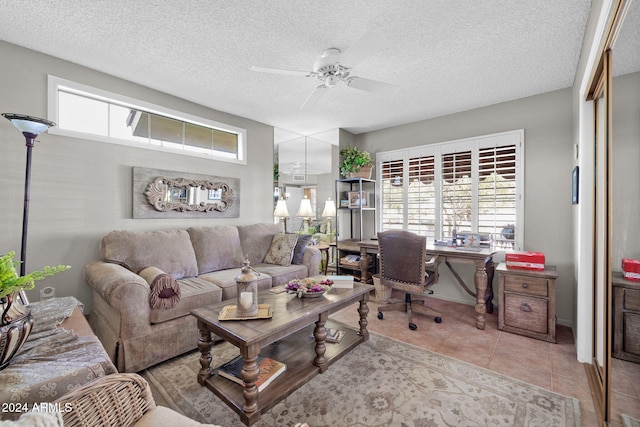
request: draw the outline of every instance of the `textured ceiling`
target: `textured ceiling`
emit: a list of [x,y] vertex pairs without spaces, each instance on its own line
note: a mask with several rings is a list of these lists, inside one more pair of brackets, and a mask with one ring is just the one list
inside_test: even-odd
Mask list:
[[[260,0],[226,1],[198,0],[165,1],[95,0],[0,1],[0,39],[39,51],[219,110],[269,124],[304,136],[340,127],[357,134],[573,86],[591,1],[587,0],[428,0],[372,0],[326,1]],[[298,108],[319,83],[311,78],[252,72],[251,65],[309,71],[324,49],[334,47],[345,51],[366,31],[377,31],[385,40],[378,51],[353,69],[353,75],[394,84],[401,88],[393,95],[372,94],[342,85],[331,88],[312,109]]]

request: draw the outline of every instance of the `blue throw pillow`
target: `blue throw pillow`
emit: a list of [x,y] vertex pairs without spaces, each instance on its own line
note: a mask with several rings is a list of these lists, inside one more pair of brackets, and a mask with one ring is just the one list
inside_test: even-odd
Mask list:
[[303,257],[305,249],[308,245],[308,244],[312,237],[312,235],[308,234],[300,234],[293,252],[292,264],[302,264]]

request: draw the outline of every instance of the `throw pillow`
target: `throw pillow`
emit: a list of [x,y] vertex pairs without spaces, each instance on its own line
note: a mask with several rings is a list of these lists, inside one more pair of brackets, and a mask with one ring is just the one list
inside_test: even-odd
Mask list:
[[296,245],[294,249],[293,255],[292,259],[291,264],[302,264],[303,257],[305,249],[308,245],[308,244],[312,237],[312,235],[308,234],[299,234]]
[[172,276],[155,267],[146,267],[137,274],[145,279],[150,286],[151,290],[149,302],[152,309],[169,309],[175,307],[180,300],[181,293],[179,284],[177,282]]
[[298,234],[282,234],[280,233],[273,236],[271,245],[264,259],[264,263],[286,266],[290,265],[298,237]]

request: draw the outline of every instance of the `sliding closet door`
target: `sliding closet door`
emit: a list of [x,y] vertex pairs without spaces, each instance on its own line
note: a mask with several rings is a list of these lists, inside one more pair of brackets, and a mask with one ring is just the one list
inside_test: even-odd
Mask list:
[[594,405],[602,425],[608,425],[610,417],[610,383],[611,325],[609,312],[611,295],[611,181],[611,63],[611,50],[606,50],[603,55],[599,69],[599,73],[594,81],[592,96],[594,107],[594,181],[592,186],[594,205],[593,217],[594,237],[592,254],[594,267],[593,276],[593,334],[592,365],[588,366],[589,380],[594,398]]

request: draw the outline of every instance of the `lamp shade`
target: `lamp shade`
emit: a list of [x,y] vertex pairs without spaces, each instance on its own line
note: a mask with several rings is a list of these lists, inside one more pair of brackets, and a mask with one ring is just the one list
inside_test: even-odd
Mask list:
[[301,201],[299,209],[297,213],[298,218],[299,217],[306,218],[311,218],[315,216],[314,212],[312,209],[311,204],[309,199],[305,196]]
[[287,201],[283,199],[279,199],[276,205],[274,212],[274,217],[284,218],[290,216],[287,207],[286,202]]
[[47,120],[22,114],[8,113],[2,113],[3,116],[12,122],[12,124],[22,132],[32,134],[36,136],[51,127],[56,125],[55,123]]
[[334,217],[336,214],[336,206],[334,201],[330,199],[328,199],[325,203],[324,209],[321,216],[324,217]]

